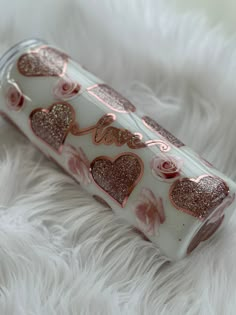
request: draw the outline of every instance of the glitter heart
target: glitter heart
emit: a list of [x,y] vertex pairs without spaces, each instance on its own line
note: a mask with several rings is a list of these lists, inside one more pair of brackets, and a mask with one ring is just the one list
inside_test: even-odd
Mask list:
[[192,178],[185,178],[175,181],[172,185],[169,192],[170,199],[172,203],[177,209],[196,217],[201,220],[205,219],[214,209],[222,203],[229,193],[229,187],[221,178],[208,175],[202,175],[196,179]]
[[51,47],[44,46],[32,51],[24,54],[20,56],[17,63],[18,71],[23,75],[28,77],[43,76],[62,76],[65,72],[67,65],[68,59],[67,55]]
[[101,156],[94,159],[91,164],[91,173],[94,180],[97,185],[111,197],[122,207],[124,207],[127,201],[129,196],[140,180],[142,176],[143,172],[143,163],[141,159],[135,154],[131,153],[123,153],[117,156],[113,159],[105,156]]
[[33,133],[38,137],[46,143],[55,150],[60,153],[64,142],[68,133],[74,124],[75,118],[75,113],[72,107],[67,103],[56,103],[51,105],[48,109],[40,108],[33,110],[30,115],[30,123]]

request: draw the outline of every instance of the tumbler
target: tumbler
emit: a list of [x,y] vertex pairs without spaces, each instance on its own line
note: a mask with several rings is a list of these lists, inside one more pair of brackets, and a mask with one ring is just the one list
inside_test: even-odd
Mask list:
[[17,44],[6,52],[0,60],[0,113],[9,120],[39,149],[48,157],[59,165],[98,201],[106,206],[136,229],[142,232],[145,238],[155,243],[163,254],[173,261],[179,259],[190,253],[200,244],[207,240],[227,222],[235,207],[235,197],[236,185],[232,180],[217,170],[213,166],[171,134],[152,118],[142,113],[132,103],[69,57],[67,54],[42,40],[30,39]]

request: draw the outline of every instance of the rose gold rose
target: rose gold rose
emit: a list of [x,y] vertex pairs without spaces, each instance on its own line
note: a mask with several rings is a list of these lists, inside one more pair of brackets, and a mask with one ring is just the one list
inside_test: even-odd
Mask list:
[[8,107],[12,110],[18,111],[22,108],[24,101],[24,97],[22,94],[22,93],[18,87],[19,86],[13,85],[11,85],[8,89],[6,95],[6,99]]
[[151,161],[150,165],[152,172],[153,175],[157,178],[161,180],[168,181],[174,179],[175,179],[180,176],[181,166],[182,168],[183,162],[183,161],[178,158],[172,156],[168,156],[164,155],[166,156],[155,156]]
[[66,78],[67,79],[64,78],[60,79],[59,79],[55,87],[54,88],[54,96],[58,99],[66,100],[70,99],[78,94],[81,88],[81,86],[76,82],[70,79]]

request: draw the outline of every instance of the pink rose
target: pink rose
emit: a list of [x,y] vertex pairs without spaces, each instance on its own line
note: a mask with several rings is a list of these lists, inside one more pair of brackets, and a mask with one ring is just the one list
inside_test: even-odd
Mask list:
[[22,108],[24,101],[24,97],[21,92],[17,85],[13,85],[13,83],[8,89],[6,95],[6,99],[8,107],[13,110],[18,111]]
[[68,78],[61,78],[63,79],[59,79],[59,80],[54,88],[54,93],[55,97],[59,99],[66,100],[71,98],[78,94],[81,88],[81,86],[76,82]]
[[140,228],[143,232],[148,234],[150,235],[154,235],[157,231],[160,224],[164,223],[165,219],[165,217],[162,199],[161,197],[156,198],[152,191],[146,188],[143,188],[141,192],[140,197],[135,207],[135,212]]
[[85,154],[81,148],[80,147],[77,151],[73,146],[68,145],[66,148],[65,154],[67,161],[67,165],[69,170],[75,177],[81,183],[85,185],[91,183],[91,179],[89,170],[90,166],[89,160],[87,158]]
[[182,168],[183,163],[180,159],[172,156],[167,156],[163,155],[165,156],[155,156],[151,161],[150,168],[151,166],[152,174],[159,179],[164,180],[170,180],[175,179],[180,176],[181,166]]

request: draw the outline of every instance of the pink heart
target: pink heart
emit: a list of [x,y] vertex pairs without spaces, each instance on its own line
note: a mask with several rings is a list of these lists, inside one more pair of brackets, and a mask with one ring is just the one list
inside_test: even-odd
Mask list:
[[28,77],[43,76],[60,76],[64,74],[66,69],[68,60],[68,56],[54,48],[46,46],[44,46],[32,51],[24,54],[20,56],[18,60],[17,65],[19,72],[23,75]]
[[61,103],[56,103],[51,105],[48,109],[42,108],[38,108],[31,112],[30,117],[30,123],[33,133],[38,137],[56,151],[60,153],[64,142],[68,133],[74,124],[75,118],[75,113],[73,108],[67,103],[59,102]]
[[91,164],[91,173],[94,180],[96,184],[112,198],[122,206],[120,207],[124,207],[127,201],[129,196],[140,180],[142,176],[143,172],[143,163],[141,159],[135,154],[131,153],[123,153],[117,156],[113,159],[105,156],[101,156],[94,159]]
[[229,193],[229,188],[227,184],[220,178],[209,175],[202,175],[195,179],[193,178],[183,178],[178,180],[174,182],[170,188],[169,195],[171,201],[175,208],[182,211],[187,213],[202,220],[206,218],[217,206],[219,206]]

